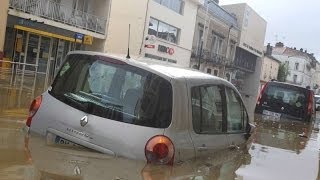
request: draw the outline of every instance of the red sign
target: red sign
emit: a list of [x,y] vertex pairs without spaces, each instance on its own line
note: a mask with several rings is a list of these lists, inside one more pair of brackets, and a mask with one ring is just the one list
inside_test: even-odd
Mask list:
[[146,43],[145,48],[150,48],[154,49],[155,47],[155,45],[151,45],[149,44],[147,45]]
[[168,53],[169,55],[173,55],[174,53],[174,49],[172,48],[168,48]]

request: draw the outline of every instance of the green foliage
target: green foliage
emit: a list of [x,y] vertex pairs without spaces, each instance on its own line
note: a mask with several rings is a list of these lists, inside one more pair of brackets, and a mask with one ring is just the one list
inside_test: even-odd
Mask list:
[[289,74],[288,68],[288,64],[284,63],[280,64],[278,71],[278,75],[277,80],[281,82],[285,82],[287,77]]

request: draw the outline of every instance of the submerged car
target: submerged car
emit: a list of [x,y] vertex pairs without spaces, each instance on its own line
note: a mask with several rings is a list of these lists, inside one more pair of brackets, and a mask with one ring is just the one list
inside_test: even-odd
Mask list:
[[271,116],[279,118],[286,118],[294,120],[309,122],[315,120],[315,109],[314,94],[312,90],[291,84],[273,81],[270,81],[263,87],[258,98],[255,110],[255,113],[260,114]]
[[208,155],[214,151],[227,148],[233,149],[246,143],[254,128],[250,124],[246,109],[239,93],[233,85],[225,80],[196,71],[162,65],[152,64],[135,60],[94,52],[75,51],[68,54],[66,59],[50,88],[40,96],[35,99],[31,105],[26,125],[30,127],[29,131],[47,138],[58,144],[71,144],[83,146],[113,156],[119,156],[132,159],[143,160],[155,164],[170,164]]

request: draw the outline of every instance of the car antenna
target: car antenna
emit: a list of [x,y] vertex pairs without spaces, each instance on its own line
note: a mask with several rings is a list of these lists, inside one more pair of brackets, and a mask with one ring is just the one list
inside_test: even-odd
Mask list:
[[129,27],[128,38],[128,45],[127,54],[126,58],[129,59],[130,59],[130,25],[129,23]]

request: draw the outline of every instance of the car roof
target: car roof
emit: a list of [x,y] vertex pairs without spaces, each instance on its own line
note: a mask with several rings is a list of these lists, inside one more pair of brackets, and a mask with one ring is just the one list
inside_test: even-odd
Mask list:
[[306,90],[311,90],[297,85],[284,82],[273,81],[269,81],[271,82],[268,82],[268,84],[273,84],[286,85],[295,87],[300,88]]
[[206,79],[224,81],[228,82],[227,81],[221,78],[201,72],[197,70],[189,68],[184,68],[171,66],[169,65],[159,64],[152,62],[148,62],[144,59],[139,59],[138,57],[138,60],[132,58],[128,59],[123,55],[110,54],[97,52],[89,51],[72,51],[67,54],[77,54],[94,55],[98,55],[107,57],[122,61],[126,63],[143,69],[150,70],[157,72],[161,74],[170,78],[177,79],[182,79],[180,78],[189,79],[197,79],[202,80]]

